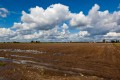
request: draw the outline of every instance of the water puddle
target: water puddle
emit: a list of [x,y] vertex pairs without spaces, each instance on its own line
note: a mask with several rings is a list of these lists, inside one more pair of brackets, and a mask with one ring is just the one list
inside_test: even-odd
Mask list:
[[14,52],[23,53],[21,52],[26,53],[30,53],[37,54],[41,54],[46,53],[46,52],[34,50],[27,50],[15,49],[0,49],[0,51],[9,52]]
[[92,72],[92,73],[96,71],[90,70],[79,68],[71,68],[71,70],[83,72]]
[[[33,67],[31,68],[39,69],[43,68],[47,70],[50,70],[58,72],[63,72],[61,73],[65,74],[78,75],[83,76],[85,75],[81,73],[88,72],[94,72],[92,70],[88,70],[79,68],[69,68],[65,67],[63,68],[59,68],[58,66],[50,64],[51,63],[43,63],[37,62],[30,60],[21,60],[13,59],[9,59],[4,57],[0,57],[0,61],[2,61],[7,62],[7,61],[17,64],[30,65]],[[25,57],[27,56],[23,56],[13,55],[11,56],[20,57]],[[30,58],[31,58],[31,57],[30,56]],[[97,76],[96,75],[96,77],[97,77]]]
[[0,61],[11,62],[12,60],[4,57],[0,57]]
[[55,53],[52,55],[57,56],[63,56],[65,54],[61,53]]
[[13,57],[25,58],[34,58],[32,57],[24,56],[14,55],[10,55]]
[[23,60],[11,59],[3,57],[0,57],[0,61],[6,62],[10,62],[18,64],[23,64],[32,63],[36,63],[34,61],[28,60]]
[[0,57],[0,60],[4,60],[5,58],[4,57]]
[[34,61],[26,60],[17,60],[15,59],[11,62],[18,64],[23,64],[32,63],[36,63]]

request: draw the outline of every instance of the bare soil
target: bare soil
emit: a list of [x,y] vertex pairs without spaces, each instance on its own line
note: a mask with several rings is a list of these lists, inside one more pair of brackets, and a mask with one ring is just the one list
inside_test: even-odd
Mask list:
[[0,66],[0,80],[120,80],[120,44],[104,43],[37,43],[39,44],[33,43],[0,43],[0,63],[4,63],[5,64],[4,66]]

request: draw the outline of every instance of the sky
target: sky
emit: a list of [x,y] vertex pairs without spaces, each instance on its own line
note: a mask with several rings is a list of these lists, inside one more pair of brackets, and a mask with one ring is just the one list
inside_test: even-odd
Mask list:
[[46,42],[57,42],[76,41],[80,41],[84,42],[89,41],[101,41],[104,39],[109,40],[116,39],[120,40],[120,0],[78,0],[30,0],[0,0],[0,42],[16,41],[23,42],[28,42],[33,40],[37,41]]

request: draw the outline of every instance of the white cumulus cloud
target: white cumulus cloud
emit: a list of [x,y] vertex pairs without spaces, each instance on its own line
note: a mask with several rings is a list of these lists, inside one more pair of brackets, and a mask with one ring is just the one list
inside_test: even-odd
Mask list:
[[69,8],[67,6],[60,4],[55,4],[50,6],[46,9],[44,9],[41,7],[36,6],[35,8],[30,8],[30,13],[26,13],[25,11],[22,11],[21,23],[14,23],[14,24],[13,28],[26,29],[30,29],[45,30],[51,29],[53,28],[57,25],[69,19]]
[[6,8],[0,8],[0,17],[4,17],[3,18],[7,17],[7,16],[9,12]]
[[[70,11],[68,6],[60,4],[55,4],[51,5],[45,9],[44,9],[41,7],[37,6],[29,9],[29,13],[22,11],[21,21],[17,23],[15,21],[14,24],[11,28],[0,28],[0,33],[1,31],[0,38],[2,40],[7,40],[28,41],[32,40],[49,41],[90,41],[94,40],[98,41],[108,36],[113,36],[116,38],[118,38],[114,36],[120,36],[120,11],[116,11],[110,12],[108,10],[102,11],[100,11],[100,6],[97,4],[94,5],[88,12],[88,14],[84,14],[83,10],[78,13],[73,13]],[[0,10],[0,17],[5,17],[8,15],[3,15]],[[6,13],[8,13],[8,11],[2,8],[2,10],[0,7],[0,9]]]
[[112,32],[110,32],[105,35],[103,36],[114,36],[112,37],[116,36],[119,36],[120,38],[120,33]]
[[90,23],[90,19],[83,14],[83,12],[78,13],[80,14],[74,14],[72,15],[72,19],[70,21],[71,26],[78,26],[76,27],[86,26]]

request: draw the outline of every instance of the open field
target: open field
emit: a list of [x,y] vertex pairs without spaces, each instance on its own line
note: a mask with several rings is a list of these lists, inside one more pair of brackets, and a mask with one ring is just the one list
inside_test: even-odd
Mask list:
[[115,44],[109,43],[38,43],[40,44],[32,43],[0,43],[0,80],[120,80],[120,45],[119,43]]

